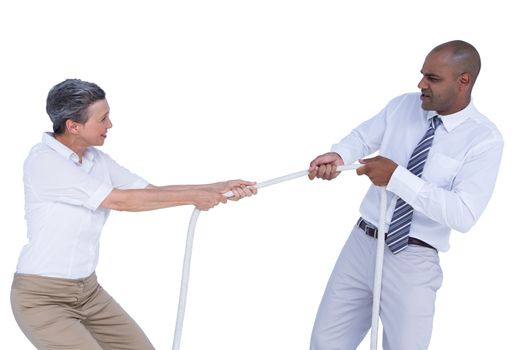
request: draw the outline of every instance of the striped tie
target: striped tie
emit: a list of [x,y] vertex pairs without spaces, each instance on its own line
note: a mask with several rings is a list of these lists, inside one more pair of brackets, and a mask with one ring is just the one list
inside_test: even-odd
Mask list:
[[[393,254],[396,254],[407,248],[411,223],[413,214],[413,208],[402,199],[398,198],[393,214],[386,240],[386,242]],[[423,137],[414,150],[407,165],[407,169],[415,175],[421,177],[428,154],[433,141],[435,130],[442,121],[436,116],[431,119],[430,126]]]

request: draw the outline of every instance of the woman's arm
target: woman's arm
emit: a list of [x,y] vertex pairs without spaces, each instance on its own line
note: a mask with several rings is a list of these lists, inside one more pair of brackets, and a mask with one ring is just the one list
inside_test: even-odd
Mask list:
[[191,190],[184,189],[182,190],[172,190],[152,188],[144,189],[113,189],[101,204],[101,207],[121,211],[145,211],[166,208],[181,205],[194,205],[201,210],[207,210],[215,206],[221,202],[225,203],[228,200],[220,193],[197,189]]
[[149,185],[144,189],[113,189],[101,204],[101,207],[121,211],[145,211],[171,207],[181,205],[194,205],[201,210],[207,210],[221,203],[225,203],[229,200],[222,194],[231,190],[235,195],[230,200],[236,200],[256,193],[254,183],[240,180],[234,180],[220,183],[201,185],[181,185],[159,186]]
[[[227,181],[207,184],[187,185],[178,185],[156,186],[151,184],[146,187],[151,189],[172,190],[206,190],[217,191],[223,193],[230,191],[236,192],[241,189],[249,189],[251,194],[256,194],[255,182],[249,182],[241,180],[231,180]],[[229,199],[235,200],[235,196]]]

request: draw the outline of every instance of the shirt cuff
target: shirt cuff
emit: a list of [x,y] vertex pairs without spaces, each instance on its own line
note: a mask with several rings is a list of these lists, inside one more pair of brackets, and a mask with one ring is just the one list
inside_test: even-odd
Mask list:
[[334,144],[331,148],[331,152],[334,152],[338,154],[342,159],[344,163],[342,164],[349,164],[356,160],[350,159],[350,155],[348,151],[343,147],[338,144]]
[[400,166],[397,166],[388,183],[386,189],[391,192],[402,198],[406,202],[411,205],[413,204],[417,196],[417,195],[425,184],[425,181],[415,175],[405,168]]

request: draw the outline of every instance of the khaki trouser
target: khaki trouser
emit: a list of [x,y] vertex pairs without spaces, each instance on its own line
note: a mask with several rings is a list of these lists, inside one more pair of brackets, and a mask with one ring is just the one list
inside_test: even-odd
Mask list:
[[145,350],[154,349],[146,336],[137,324],[109,294],[98,284],[95,272],[91,276],[81,279],[66,279],[45,277],[34,275],[15,274],[12,286],[11,295],[12,309],[16,320],[24,333],[37,349],[44,350],[66,349],[75,350],[107,350],[111,349],[134,350]]

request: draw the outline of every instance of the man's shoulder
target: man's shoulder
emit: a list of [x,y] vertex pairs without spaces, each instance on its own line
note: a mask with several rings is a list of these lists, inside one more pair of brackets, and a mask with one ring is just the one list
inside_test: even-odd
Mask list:
[[484,119],[483,123],[478,124],[478,129],[480,130],[478,134],[480,139],[485,143],[489,143],[496,144],[503,146],[504,142],[503,136],[497,127],[493,122],[488,119]]
[[401,105],[405,104],[414,105],[414,104],[420,106],[420,96],[421,94],[417,92],[408,92],[410,93],[405,93],[397,96],[392,99],[389,103],[389,105]]
[[478,130],[478,134],[483,135],[484,138],[490,138],[493,140],[503,142],[503,137],[501,133],[495,123],[482,113],[477,110],[473,105],[467,119],[472,121],[474,127]]
[[421,106],[420,95],[419,93],[404,93],[393,98],[387,105],[384,111],[391,116],[396,116],[400,115],[406,118],[420,118],[428,113],[422,110]]

